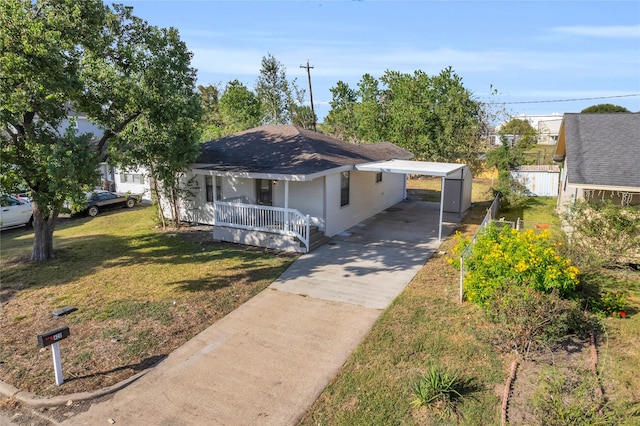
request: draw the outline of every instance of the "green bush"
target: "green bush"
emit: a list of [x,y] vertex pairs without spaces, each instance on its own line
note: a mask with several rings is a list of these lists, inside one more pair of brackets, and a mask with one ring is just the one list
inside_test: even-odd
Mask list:
[[[508,286],[526,286],[544,293],[557,292],[559,296],[565,298],[573,295],[579,282],[579,271],[569,259],[557,254],[557,244],[553,243],[549,231],[536,233],[532,230],[520,231],[506,227],[499,228],[493,223],[484,229],[473,246],[472,254],[465,262],[465,271],[464,288],[467,301],[486,306],[497,291],[503,291]],[[457,247],[465,247],[462,241]]]
[[580,292],[579,296],[582,300],[583,308],[601,317],[614,316],[625,316],[624,312],[627,304],[625,294],[617,289],[613,291],[608,289],[625,288],[626,282],[612,275],[605,272],[597,273],[586,273],[581,276]]
[[584,269],[595,269],[603,267],[625,267],[631,263],[640,263],[640,206],[622,206],[614,205],[609,199],[599,203],[579,201],[572,205],[569,213],[561,217],[572,231],[568,235],[568,242],[565,247],[566,254]]

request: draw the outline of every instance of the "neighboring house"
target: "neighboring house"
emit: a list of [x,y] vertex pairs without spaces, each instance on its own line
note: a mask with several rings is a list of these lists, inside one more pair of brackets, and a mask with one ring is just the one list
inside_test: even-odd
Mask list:
[[[186,177],[192,196],[182,199],[180,205],[180,220],[194,223],[214,225],[214,239],[291,251],[306,252],[313,248],[314,239],[326,238],[337,234],[386,209],[403,200],[406,193],[406,173],[404,168],[415,164],[384,162],[410,159],[414,155],[389,142],[369,144],[352,144],[322,134],[288,125],[271,125],[256,128],[202,144],[200,157],[191,165]],[[452,175],[466,166],[445,164],[441,176]],[[358,170],[359,165],[374,167],[367,171]],[[169,211],[167,204],[162,202],[165,214]],[[443,163],[420,163],[435,165]]]
[[510,173],[512,179],[525,186],[532,196],[541,196],[558,197],[559,185],[560,167],[556,165],[524,165],[514,168]]
[[[111,167],[108,162],[102,162],[99,168],[102,180],[102,184],[97,189],[103,189],[121,193],[129,193],[139,195],[144,201],[151,201],[151,195],[149,177],[147,170],[143,167],[130,170],[122,170],[118,168]],[[103,130],[89,120],[85,114],[77,113],[70,108],[68,118],[63,120],[60,126],[61,129],[66,129],[74,120],[76,129],[78,134],[92,133],[95,139],[100,138],[103,134]]]
[[625,204],[640,204],[640,113],[595,113],[589,114],[569,113],[564,115],[553,161],[563,162],[558,201],[558,210],[563,211],[576,200],[611,200],[615,203]]
[[542,119],[537,122],[537,132],[538,144],[543,145],[556,145],[558,141],[562,119],[561,117],[551,116],[552,118]]
[[[560,127],[562,120],[562,116],[555,112],[551,114],[541,115],[521,115],[510,118],[514,119],[527,120],[537,132],[537,143],[543,145],[555,145],[558,140]],[[505,135],[511,147],[517,140],[517,136],[513,135]],[[500,135],[496,134],[494,136],[494,145],[501,145],[501,140]],[[499,124],[494,131],[498,132],[500,127],[507,122]]]

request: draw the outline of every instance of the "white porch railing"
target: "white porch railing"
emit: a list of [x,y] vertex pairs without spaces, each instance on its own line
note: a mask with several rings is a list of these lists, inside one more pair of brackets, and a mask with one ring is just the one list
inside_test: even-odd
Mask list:
[[224,226],[248,230],[253,230],[272,233],[295,236],[305,245],[307,252],[309,248],[310,220],[310,215],[304,215],[297,210],[284,208],[241,203],[230,201],[215,201],[215,226]]

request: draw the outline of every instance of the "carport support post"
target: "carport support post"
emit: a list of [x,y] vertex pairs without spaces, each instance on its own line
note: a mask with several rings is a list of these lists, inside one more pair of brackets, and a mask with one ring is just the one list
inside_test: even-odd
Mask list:
[[443,212],[444,202],[445,182],[446,176],[442,176],[441,187],[441,192],[440,209],[439,228],[439,232],[438,237],[440,243],[441,241],[442,234]]

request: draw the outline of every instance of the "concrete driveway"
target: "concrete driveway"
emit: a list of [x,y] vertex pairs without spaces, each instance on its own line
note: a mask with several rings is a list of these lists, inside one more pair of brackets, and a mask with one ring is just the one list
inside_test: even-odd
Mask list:
[[[399,294],[438,247],[438,204],[415,201],[405,201],[336,237],[328,244],[311,253],[302,256],[277,280],[267,289],[169,355],[166,359],[144,376],[105,401],[93,404],[89,410],[64,422],[71,425],[107,424],[111,420],[123,425],[292,425],[298,421],[335,375],[387,306]],[[446,213],[443,237],[451,233],[460,216]]]

